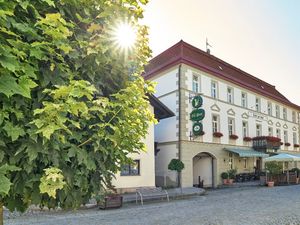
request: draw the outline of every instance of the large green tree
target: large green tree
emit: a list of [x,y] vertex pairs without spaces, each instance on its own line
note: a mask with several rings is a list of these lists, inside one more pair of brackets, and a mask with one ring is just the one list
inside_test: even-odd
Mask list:
[[[66,208],[74,208],[87,201],[105,185],[109,186],[112,175],[120,169],[120,165],[128,161],[128,154],[142,150],[145,146],[141,140],[147,134],[148,124],[155,121],[148,108],[147,94],[153,91],[152,83],[147,83],[139,76],[150,53],[148,46],[147,28],[138,24],[143,15],[142,5],[148,2],[144,0],[13,0],[9,1],[0,1],[0,207],[5,206],[12,210],[24,211],[31,203],[51,207],[60,206]],[[119,49],[114,41],[114,28],[124,20],[137,30],[137,38],[134,46],[126,51]]]

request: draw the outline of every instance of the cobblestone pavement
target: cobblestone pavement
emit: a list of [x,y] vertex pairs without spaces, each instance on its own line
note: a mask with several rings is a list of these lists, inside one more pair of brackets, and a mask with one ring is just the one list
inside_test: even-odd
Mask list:
[[236,225],[253,225],[257,224],[270,225],[292,225],[300,224],[300,185],[269,188],[263,187],[237,188],[208,191],[205,196],[197,196],[183,200],[173,200],[169,202],[147,203],[144,206],[132,204],[128,204],[119,209],[102,211],[95,209],[81,210],[70,212],[47,212],[31,215],[19,216],[5,220],[5,225],[34,225],[38,224],[47,225],[108,225],[166,225],[197,225],[201,224],[208,225]]

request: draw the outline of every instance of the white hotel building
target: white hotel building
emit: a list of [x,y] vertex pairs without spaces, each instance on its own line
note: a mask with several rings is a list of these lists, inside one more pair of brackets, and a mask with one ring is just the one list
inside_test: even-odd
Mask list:
[[[174,112],[177,116],[162,120],[155,128],[156,156],[155,160],[156,184],[168,186],[176,183],[176,176],[168,170],[168,164],[172,158],[180,158],[186,166],[182,172],[182,187],[190,187],[198,183],[199,175],[204,181],[204,186],[215,187],[221,184],[221,173],[235,167],[239,173],[253,172],[255,167],[259,170],[263,168],[263,162],[262,157],[266,156],[265,152],[257,151],[252,148],[252,141],[244,141],[250,138],[261,136],[271,136],[280,137],[282,144],[278,151],[285,151],[295,154],[299,153],[299,117],[300,107],[292,103],[271,85],[207,53],[184,42],[182,40],[151,60],[146,69],[145,78],[157,82],[156,91],[156,97]],[[205,111],[205,116],[202,120],[204,135],[198,136],[193,135],[193,123],[190,119],[190,114],[193,109],[191,101],[196,94],[202,96],[203,102],[202,107]],[[215,137],[221,133],[223,137]]]

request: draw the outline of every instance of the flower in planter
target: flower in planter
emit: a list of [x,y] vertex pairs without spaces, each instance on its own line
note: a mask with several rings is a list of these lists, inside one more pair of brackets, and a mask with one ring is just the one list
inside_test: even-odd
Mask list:
[[253,140],[267,140],[269,142],[279,142],[282,140],[280,138],[272,136],[256,136],[258,137],[254,137]]
[[200,136],[203,136],[205,133],[203,130],[200,134]]
[[300,147],[300,145],[298,144],[294,144],[295,149],[296,148]]
[[213,136],[219,138],[223,136],[224,135],[220,132],[215,132],[214,131]]
[[283,144],[288,147],[288,146],[292,145],[291,144],[287,142]]
[[249,142],[253,139],[250,137],[245,137],[242,139],[246,142]]
[[283,142],[280,142],[280,145],[283,145]]
[[232,135],[229,135],[229,138],[234,140],[238,139],[238,136],[234,134],[230,134]]

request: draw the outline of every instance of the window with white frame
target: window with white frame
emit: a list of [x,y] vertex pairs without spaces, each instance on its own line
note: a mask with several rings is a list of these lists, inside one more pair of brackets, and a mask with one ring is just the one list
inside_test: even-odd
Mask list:
[[233,88],[229,87],[227,89],[227,101],[232,104],[234,103],[234,92]]
[[292,122],[296,123],[296,112],[294,110],[292,113]]
[[217,98],[218,93],[217,92],[217,82],[213,81],[211,81],[211,97],[216,98]]
[[276,117],[279,118],[280,118],[280,109],[279,105],[276,105],[275,108]]
[[270,102],[269,101],[267,106],[268,114],[270,116],[272,116],[272,103]]
[[243,121],[242,123],[242,127],[243,137],[248,137],[248,122],[247,121]]
[[287,143],[288,143],[288,131],[285,130],[284,133],[284,142]]
[[262,136],[262,125],[260,124],[256,124],[256,136]]
[[235,134],[235,122],[233,118],[228,118],[228,129],[229,135]]
[[213,134],[215,132],[219,132],[219,116],[217,115],[212,115],[212,124]]
[[276,134],[277,138],[280,138],[281,140],[281,133],[280,129],[276,129]]
[[195,92],[199,93],[200,91],[200,77],[197,75],[193,75],[192,89],[194,93]]
[[298,137],[297,139],[297,133],[295,132],[293,132],[293,144],[298,144],[298,139],[297,141]]
[[287,120],[287,109],[285,108],[283,108],[283,119],[286,120]]
[[245,108],[247,108],[247,93],[243,92],[241,94],[241,106]]
[[256,111],[260,112],[261,110],[261,105],[260,98],[256,97],[255,100],[255,107]]
[[273,128],[272,127],[268,127],[268,136],[273,136]]

